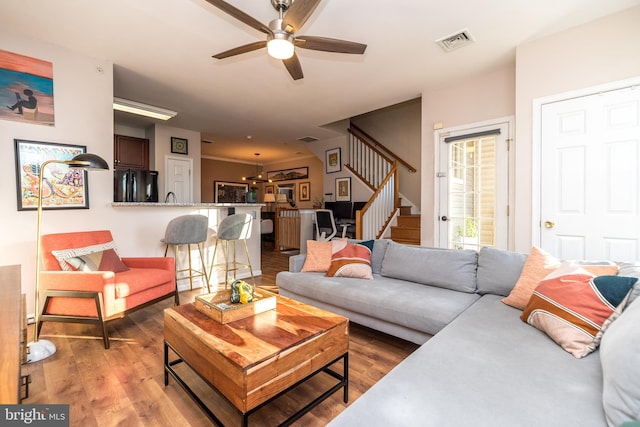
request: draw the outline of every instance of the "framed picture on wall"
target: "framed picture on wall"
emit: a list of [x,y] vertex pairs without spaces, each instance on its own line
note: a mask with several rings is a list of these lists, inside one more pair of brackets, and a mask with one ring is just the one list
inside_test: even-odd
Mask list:
[[[70,160],[79,154],[86,153],[86,146],[22,140],[15,139],[16,180],[17,194],[17,211],[30,210],[36,210],[38,205],[38,184],[42,163],[49,160],[56,160],[63,161]],[[43,209],[89,209],[88,193],[87,172],[80,168],[71,168],[63,164],[53,163],[45,166],[44,175],[42,205]]]
[[298,184],[299,194],[299,201],[309,201],[310,199],[310,182],[302,182]]
[[266,185],[265,184],[264,189],[265,194],[274,194],[274,185]]
[[246,194],[249,188],[249,183],[241,183],[221,181],[214,181],[214,203],[245,203],[246,199]]
[[332,173],[341,171],[341,147],[331,149],[326,151],[325,156],[325,165],[326,173]]
[[188,140],[183,138],[173,137],[171,137],[171,153],[174,153],[187,155],[188,153]]
[[351,177],[346,177],[344,178],[336,178],[335,180],[336,190],[335,188],[336,194],[336,201],[351,201]]

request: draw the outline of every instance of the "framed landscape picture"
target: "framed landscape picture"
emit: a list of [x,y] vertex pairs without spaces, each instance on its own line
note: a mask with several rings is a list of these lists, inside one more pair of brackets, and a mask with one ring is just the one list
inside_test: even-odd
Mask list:
[[335,192],[336,190],[336,201],[351,201],[351,180],[350,176],[345,178],[336,178],[335,183],[336,187]]
[[308,167],[301,167],[295,168],[273,171],[267,171],[267,179],[271,182],[290,180],[303,179],[308,179],[309,177]]
[[246,194],[249,188],[247,183],[242,183],[219,181],[214,181],[214,203],[245,203],[246,199]]
[[[32,141],[15,139],[16,180],[17,194],[17,211],[30,210],[36,210],[38,203],[38,184],[41,171],[41,164],[48,160],[57,160],[64,161],[73,159],[76,155],[86,153],[86,146]],[[81,168],[70,168],[65,164],[51,163],[44,169],[42,205],[43,209],[89,209],[88,193],[87,172]]]
[[332,173],[341,171],[341,150],[338,146],[338,148],[327,150],[325,154],[325,165],[326,173]]

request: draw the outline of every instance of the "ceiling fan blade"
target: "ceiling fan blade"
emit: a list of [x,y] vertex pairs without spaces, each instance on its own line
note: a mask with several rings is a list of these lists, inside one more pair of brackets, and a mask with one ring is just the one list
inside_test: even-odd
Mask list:
[[300,62],[297,56],[294,51],[294,55],[291,58],[283,60],[283,62],[289,73],[294,80],[302,79],[304,77],[301,66]]
[[213,55],[213,58],[222,59],[256,50],[267,46],[267,41],[259,41],[241,46]]
[[263,24],[249,15],[240,10],[226,2],[222,0],[205,0],[214,6],[218,8],[229,15],[246,24],[257,30],[267,34],[271,34],[272,32],[269,27]]
[[282,30],[291,33],[297,32],[305,23],[320,3],[320,0],[296,0],[291,6],[284,16],[282,24]]
[[349,41],[323,37],[309,36],[297,36],[295,40],[295,45],[298,47],[308,49],[321,51],[354,54],[363,54],[368,45]]

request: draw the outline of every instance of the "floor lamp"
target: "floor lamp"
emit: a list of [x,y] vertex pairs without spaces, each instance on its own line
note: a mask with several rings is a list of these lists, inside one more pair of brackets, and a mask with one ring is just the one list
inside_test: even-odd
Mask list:
[[56,350],[55,346],[51,341],[38,339],[38,330],[40,297],[39,293],[40,289],[40,285],[41,231],[43,184],[43,180],[45,168],[50,164],[61,164],[66,165],[71,168],[96,169],[108,170],[109,166],[105,160],[98,156],[93,154],[84,153],[76,156],[70,160],[56,160],[56,159],[44,161],[40,166],[38,185],[37,224],[36,257],[35,299],[35,307],[34,316],[35,320],[34,335],[34,340],[28,344],[27,363],[33,363],[47,358],[54,354]]

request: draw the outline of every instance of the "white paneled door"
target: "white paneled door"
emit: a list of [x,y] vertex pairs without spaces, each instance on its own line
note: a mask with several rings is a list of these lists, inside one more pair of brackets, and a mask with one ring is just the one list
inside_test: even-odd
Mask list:
[[[192,174],[193,166],[193,160],[189,158],[187,159],[168,157],[166,159],[166,185],[167,193],[174,192],[176,203],[193,203],[193,178]],[[173,202],[173,197],[169,197],[169,202]]]
[[540,240],[542,248],[562,259],[608,259],[620,261],[634,261],[640,259],[640,208],[639,204],[640,174],[640,88],[626,88],[542,105],[541,198],[541,215]]

